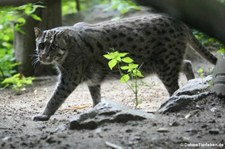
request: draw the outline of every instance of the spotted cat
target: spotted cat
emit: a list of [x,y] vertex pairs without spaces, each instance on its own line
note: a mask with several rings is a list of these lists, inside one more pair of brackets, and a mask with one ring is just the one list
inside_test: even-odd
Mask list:
[[59,81],[55,90],[42,114],[34,116],[32,120],[39,121],[44,121],[49,119],[56,111],[76,87],[82,82],[86,82],[93,100],[93,105],[98,104],[101,100],[100,88],[102,82],[108,78],[113,76],[119,73],[115,70],[111,71],[107,64],[107,60],[102,56],[114,48],[120,52],[128,52],[130,57],[137,63],[142,65],[141,66],[140,70],[145,76],[152,73],[157,74],[165,86],[171,96],[179,87],[178,84],[178,76],[180,71],[184,72],[188,80],[194,78],[191,62],[187,60],[184,60],[185,50],[187,46],[191,46],[203,57],[213,64],[216,64],[217,58],[210,53],[192,34],[189,28],[181,22],[165,15],[153,14],[152,15],[127,18],[116,21],[108,21],[96,24],[78,23],[73,26],[63,27],[59,27],[43,31],[37,28],[35,28],[37,60],[44,64],[54,64],[59,72]]

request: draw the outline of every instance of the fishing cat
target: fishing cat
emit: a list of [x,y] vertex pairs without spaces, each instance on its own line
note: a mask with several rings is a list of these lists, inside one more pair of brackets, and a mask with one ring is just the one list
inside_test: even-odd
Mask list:
[[101,82],[118,73],[116,69],[111,71],[107,64],[107,60],[102,56],[114,48],[120,52],[128,52],[130,57],[137,63],[141,65],[140,71],[145,75],[156,73],[165,86],[171,96],[179,87],[178,84],[178,76],[180,71],[184,72],[188,80],[194,78],[191,62],[184,59],[186,46],[192,46],[199,54],[213,64],[216,64],[217,58],[210,53],[192,34],[189,28],[181,22],[165,15],[153,14],[152,15],[127,18],[116,21],[108,21],[96,24],[78,23],[73,26],[59,27],[48,30],[42,31],[38,28],[35,28],[37,60],[44,64],[54,64],[59,72],[59,81],[55,90],[42,114],[34,116],[32,120],[39,121],[43,121],[47,120],[51,117],[70,94],[80,83],[85,81],[87,83],[94,105],[98,104],[101,100],[100,88]]

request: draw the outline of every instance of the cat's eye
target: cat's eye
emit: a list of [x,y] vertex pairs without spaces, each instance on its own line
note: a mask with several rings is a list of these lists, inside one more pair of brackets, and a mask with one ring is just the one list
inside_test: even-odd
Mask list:
[[52,46],[51,44],[51,49],[54,50],[58,47],[57,46],[53,44]]
[[40,43],[39,45],[39,49],[44,49],[45,46],[44,43]]

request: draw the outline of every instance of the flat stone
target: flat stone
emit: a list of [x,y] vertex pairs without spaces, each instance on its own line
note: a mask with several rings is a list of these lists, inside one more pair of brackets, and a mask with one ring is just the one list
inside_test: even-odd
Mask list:
[[90,110],[84,113],[82,113],[78,115],[71,119],[69,125],[69,129],[94,129],[101,125],[105,123],[113,123],[117,122],[120,123],[124,123],[130,121],[137,121],[147,119],[153,119],[155,118],[154,114],[153,114],[138,110],[135,110],[121,104],[108,100],[103,100],[103,101]]
[[207,90],[209,90],[209,83],[212,79],[212,76],[208,76],[204,78],[198,78],[190,80],[182,87],[175,92],[166,102],[162,104],[159,110],[160,113],[173,112],[181,110],[184,107],[193,102],[196,101],[200,100],[210,95],[211,93]]

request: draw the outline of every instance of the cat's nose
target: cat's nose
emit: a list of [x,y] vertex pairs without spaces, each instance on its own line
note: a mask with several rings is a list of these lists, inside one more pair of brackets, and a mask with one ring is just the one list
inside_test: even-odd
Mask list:
[[45,53],[42,53],[41,55],[41,59],[43,60],[47,60],[45,59],[49,56]]

